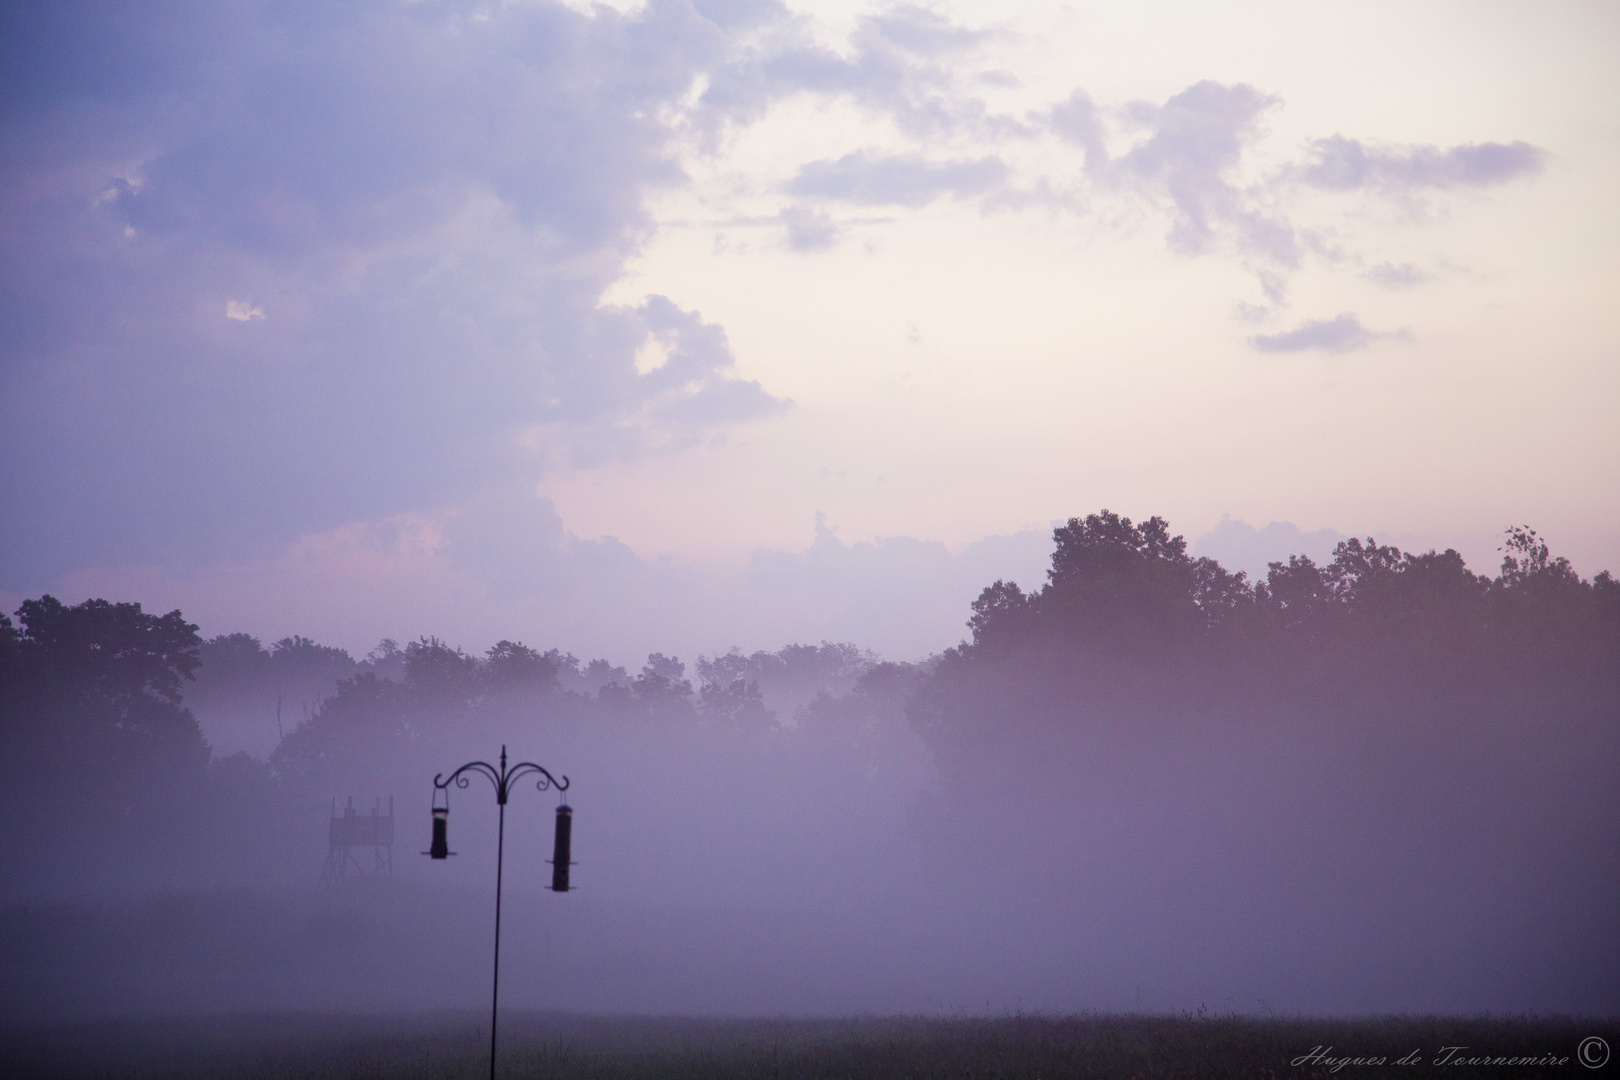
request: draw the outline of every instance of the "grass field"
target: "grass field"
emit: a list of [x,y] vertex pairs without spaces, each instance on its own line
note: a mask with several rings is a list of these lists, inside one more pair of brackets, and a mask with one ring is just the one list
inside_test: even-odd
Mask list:
[[[1391,1017],[1351,1020],[1115,1016],[808,1020],[630,1019],[516,1014],[503,1018],[500,1076],[612,1080],[765,1080],[769,1078],[942,1078],[1076,1080],[1091,1078],[1348,1077],[1595,1077],[1620,1073],[1613,1060],[1593,1070],[1579,1062],[1581,1041],[1596,1036],[1620,1048],[1620,1022],[1611,1019]],[[109,1021],[4,1033],[5,1075],[36,1077],[140,1077],[296,1078],[475,1078],[487,1075],[488,1029],[470,1015],[394,1017],[300,1015]]]

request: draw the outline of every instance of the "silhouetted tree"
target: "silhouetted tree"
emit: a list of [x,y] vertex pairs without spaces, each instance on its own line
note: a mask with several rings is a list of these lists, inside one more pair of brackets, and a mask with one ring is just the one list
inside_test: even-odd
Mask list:
[[363,769],[365,763],[384,752],[393,751],[413,736],[412,717],[419,711],[411,685],[394,682],[367,672],[339,682],[336,693],[280,742],[270,757],[270,766],[280,781],[300,789],[320,792]]
[[820,694],[844,695],[853,688],[859,676],[876,662],[876,655],[852,644],[823,641],[819,646],[792,644],[774,652],[758,651],[746,656],[737,648],[713,658],[700,655],[694,668],[703,685],[727,688],[737,681],[756,684],[769,708],[788,718]]
[[217,732],[228,731],[226,738],[258,743],[275,730],[278,738],[334,692],[339,681],[356,673],[357,664],[345,650],[322,645],[302,636],[285,637],[266,650],[251,634],[235,633],[216,637],[202,643],[195,681],[186,691],[185,700],[206,727]]
[[1033,594],[1002,580],[987,586],[971,606],[971,641],[944,654],[936,671],[921,682],[910,712],[944,761],[961,761],[1005,747],[1039,745],[1041,729],[1084,719],[1251,713],[1270,711],[1327,717],[1349,708],[1420,712],[1615,708],[1620,698],[1620,593],[1607,572],[1586,583],[1527,527],[1507,531],[1501,574],[1494,580],[1472,573],[1455,550],[1412,554],[1370,538],[1342,541],[1326,567],[1300,555],[1270,565],[1266,580],[1255,585],[1211,561],[1187,556],[1185,541],[1156,516],[1139,525],[1106,510],[1059,526],[1046,585]]
[[704,683],[700,697],[701,712],[707,718],[729,724],[759,727],[775,723],[775,713],[766,707],[758,682],[736,679],[724,687],[714,683]]
[[519,643],[503,640],[488,650],[481,669],[481,677],[492,692],[543,692],[557,689],[559,685],[559,663],[554,650],[548,654],[542,654]]
[[685,677],[685,665],[676,657],[668,657],[661,653],[652,653],[631,686],[632,694],[641,707],[652,713],[679,715],[691,715],[693,685]]
[[63,872],[82,862],[113,868],[154,863],[154,856],[180,840],[188,818],[200,814],[210,750],[192,713],[182,705],[182,687],[198,664],[199,635],[177,610],[162,616],[146,614],[139,604],[89,600],[71,607],[48,595],[21,604],[17,624],[0,624],[0,803],[14,832],[15,873],[35,859],[49,859]]
[[12,750],[44,758],[91,759],[117,772],[149,766],[200,769],[208,762],[208,749],[195,718],[182,704],[182,686],[197,668],[200,643],[196,626],[186,622],[178,610],[160,617],[144,613],[140,604],[88,600],[72,608],[49,595],[23,602],[17,613],[21,632],[7,625],[4,648],[10,653],[6,738]]

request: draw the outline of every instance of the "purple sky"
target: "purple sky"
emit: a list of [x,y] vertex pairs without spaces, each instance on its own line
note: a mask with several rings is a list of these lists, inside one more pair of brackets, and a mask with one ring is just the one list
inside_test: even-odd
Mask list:
[[1458,546],[1478,570],[1493,570],[1502,527],[1532,523],[1584,573],[1620,566],[1615,293],[1620,18],[1611,5],[1278,6],[808,5],[708,0],[610,7],[546,3],[15,4],[0,16],[0,440],[0,598],[100,595],[183,609],[208,632],[303,633],[362,652],[379,637],[436,633],[477,649],[503,636],[615,657],[840,638],[911,658],[957,641],[971,596],[996,576],[1039,584],[1053,521],[1106,506],[1139,517],[1158,513],[1212,554],[1240,568],[1370,531],[1408,547]]

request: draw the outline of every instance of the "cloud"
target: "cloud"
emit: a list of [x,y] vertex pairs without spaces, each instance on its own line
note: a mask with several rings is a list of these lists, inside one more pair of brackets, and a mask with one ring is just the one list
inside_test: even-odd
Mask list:
[[[1338,193],[1365,190],[1400,199],[1419,191],[1486,187],[1537,174],[1545,164],[1546,152],[1525,142],[1383,148],[1338,135],[1308,142],[1307,160],[1270,169],[1267,174],[1245,176],[1250,152],[1265,136],[1264,116],[1281,105],[1281,98],[1244,84],[1229,85],[1205,79],[1158,104],[1138,100],[1109,110],[1098,106],[1084,90],[1077,90],[1041,115],[1041,128],[1084,152],[1082,174],[1094,190],[1148,200],[1169,210],[1169,248],[1185,256],[1204,256],[1226,249],[1246,261],[1272,305],[1286,301],[1289,274],[1300,267],[1307,252],[1325,250],[1321,237],[1297,225],[1291,215],[1297,185]],[[1364,276],[1388,288],[1404,288],[1429,278],[1415,266],[1382,264]],[[1145,128],[1147,133],[1117,157],[1108,152],[1110,136]]]
[[717,26],[727,30],[750,30],[781,21],[788,16],[788,9],[778,0],[694,0],[693,7],[702,16]]
[[966,635],[965,625],[972,600],[994,579],[1016,580],[1032,588],[1043,584],[1053,545],[1050,529],[1029,529],[1011,535],[988,537],[952,554],[943,543],[907,537],[885,537],[845,544],[820,513],[816,514],[814,541],[805,551],[761,550],[750,556],[743,591],[752,603],[764,603],[780,621],[778,633],[790,639],[850,641],[875,648],[889,659],[916,659],[959,643]]
[[664,347],[665,362],[638,377],[645,406],[664,419],[676,417],[704,425],[735,423],[762,418],[782,411],[789,403],[765,393],[758,382],[740,380],[734,374],[736,363],[723,327],[703,321],[699,313],[682,310],[666,297],[654,295],[635,311],[646,331]]
[[1389,262],[1383,262],[1367,270],[1362,276],[1374,283],[1389,289],[1403,289],[1432,280],[1432,275],[1411,263],[1393,264]]
[[1097,174],[1109,164],[1109,158],[1105,144],[1106,129],[1099,111],[1090,96],[1083,90],[1075,90],[1070,97],[1050,110],[1047,121],[1052,130],[1062,139],[1083,149],[1085,153],[1085,166],[1088,173]]
[[[19,588],[81,564],[234,559],[348,522],[430,510],[490,483],[533,479],[537,465],[658,452],[785,407],[760,384],[741,378],[722,331],[662,300],[629,310],[598,301],[653,230],[646,196],[684,180],[674,153],[695,79],[728,61],[724,31],[682,2],[653,2],[635,16],[545,4],[502,5],[473,20],[459,4],[336,7],[182,4],[137,16],[110,4],[96,18],[44,6],[19,13],[0,44],[6,91],[0,117],[0,324],[5,325],[0,426],[0,565]],[[651,333],[674,342],[671,364],[643,376],[635,352]],[[518,444],[539,425],[559,451],[539,462]],[[253,322],[254,335],[223,333],[234,322]]]
[[859,150],[836,160],[815,161],[802,166],[786,188],[791,194],[832,199],[856,204],[922,206],[942,196],[968,197],[989,192],[1004,183],[1010,170],[999,157],[987,156],[977,159],[935,163],[916,155],[885,156]]
[[[631,365],[612,368],[613,382],[599,387],[582,387],[574,397],[556,398],[535,412],[542,418],[525,430],[522,440],[537,460],[547,465],[565,463],[578,469],[633,459],[648,452],[692,447],[719,428],[778,415],[792,408],[792,401],[770,395],[757,381],[741,379],[736,372],[736,361],[724,329],[656,294],[639,306],[608,309],[600,313],[600,332],[612,354],[631,356]],[[595,393],[605,394],[616,406],[608,411],[587,404]],[[634,365],[636,357],[655,357],[658,362],[643,372]],[[587,401],[583,410],[570,402]]]
[[1152,134],[1118,161],[1118,169],[1141,182],[1153,183],[1169,197],[1175,210],[1169,240],[1172,249],[1191,255],[1210,250],[1219,226],[1231,227],[1243,247],[1289,267],[1297,264],[1300,254],[1289,223],[1261,212],[1227,177],[1241,162],[1245,148],[1261,133],[1261,118],[1280,103],[1279,98],[1243,84],[1228,86],[1205,80],[1170,98],[1162,107],[1152,110]]
[[796,206],[784,209],[779,216],[787,230],[787,242],[790,249],[799,252],[808,253],[828,250],[837,244],[843,233],[842,227],[827,214],[809,208]]
[[1493,186],[1540,173],[1547,156],[1545,151],[1526,142],[1466,144],[1443,149],[1433,146],[1398,148],[1369,147],[1358,140],[1336,135],[1310,142],[1313,160],[1299,171],[1301,180],[1309,186],[1332,191],[1374,189],[1392,193],[1432,189]]
[[[795,95],[851,103],[895,134],[883,142],[796,165],[777,223],[795,252],[834,247],[844,227],[816,201],[917,208],[945,198],[984,199],[1022,185],[1061,210],[1112,219],[1123,202],[1166,214],[1170,249],[1185,255],[1235,254],[1277,304],[1311,244],[1289,215],[1299,189],[1403,191],[1480,187],[1534,174],[1546,155],[1525,143],[1387,149],[1339,136],[1310,143],[1308,160],[1256,178],[1252,156],[1277,97],[1248,85],[1199,81],[1159,104],[1097,105],[1082,89],[1026,116],[989,109],[979,53],[1004,33],[962,25],[926,6],[895,5],[858,18],[846,41],[826,44],[813,21],[772,0],[652,0],[629,15],[601,5],[447,3],[323,5],[20,6],[0,39],[0,509],[0,587],[30,588],[76,566],[248,559],[349,522],[437,512],[489,487],[532,484],[545,469],[624,460],[722,437],[728,427],[779,414],[790,404],[743,375],[722,328],[660,297],[629,307],[601,302],[656,230],[651,197],[688,181],[683,164]],[[1025,175],[1043,140],[1080,147],[1084,161],[1073,178]],[[1315,323],[1252,341],[1257,349],[1320,348]],[[653,339],[667,359],[646,372],[635,360]]]
[[995,36],[992,32],[964,27],[928,7],[911,4],[897,4],[869,17],[866,23],[867,33],[880,35],[885,44],[915,55],[925,57],[940,57],[970,49]]
[[1266,353],[1300,352],[1315,349],[1337,354],[1363,349],[1380,340],[1389,339],[1410,341],[1410,331],[1378,332],[1366,328],[1354,313],[1342,313],[1330,320],[1307,320],[1293,330],[1270,335],[1255,335],[1247,339],[1249,345],[1258,351]]
[[[172,6],[137,16],[113,3],[93,18],[41,6],[12,19],[1,43],[0,322],[5,328],[0,426],[0,562],[11,585],[29,588],[75,566],[239,560],[346,523],[453,505],[469,490],[533,480],[541,468],[597,463],[697,444],[730,425],[779,414],[788,404],[740,374],[722,329],[657,298],[638,308],[603,306],[599,299],[655,230],[647,196],[685,181],[679,155],[796,93],[847,97],[914,133],[976,130],[986,110],[954,63],[993,34],[961,26],[925,7],[899,5],[860,19],[843,52],[819,45],[804,21],[776,2],[653,0],[633,14],[553,5]],[[931,164],[901,156],[861,177],[833,170],[851,198],[916,200],[983,189],[1006,172],[998,159]],[[790,246],[806,252],[837,242],[831,217],[805,207],[782,213]],[[669,339],[669,361],[638,373],[635,356],[650,336]],[[223,323],[254,322],[254,335],[222,334]]]
[[614,537],[583,538],[568,530],[551,501],[518,487],[481,491],[455,510],[353,523],[299,538],[258,560],[196,568],[96,568],[71,575],[58,594],[71,603],[94,595],[138,599],[151,610],[181,609],[209,635],[246,630],[266,641],[297,633],[362,654],[384,636],[402,640],[433,633],[478,653],[504,636],[542,649],[555,646],[584,657],[604,656],[635,670],[652,650],[694,658],[738,645],[749,651],[825,640],[854,642],[895,660],[917,660],[962,641],[971,601],[996,578],[1040,586],[1053,549],[1050,528],[988,537],[954,552],[941,543],[900,536],[846,544],[821,520],[808,547],[758,550],[739,565],[700,564],[638,553]]
[[1302,253],[1291,222],[1267,207],[1267,192],[1245,188],[1234,182],[1248,148],[1264,134],[1263,117],[1282,100],[1245,84],[1228,85],[1206,80],[1192,85],[1160,105],[1137,101],[1125,111],[1133,124],[1146,126],[1149,134],[1120,156],[1111,158],[1106,147],[1107,130],[1101,112],[1084,91],[1077,91],[1047,113],[1046,124],[1060,138],[1083,149],[1085,175],[1111,189],[1169,204],[1171,227],[1167,240],[1172,250],[1185,255],[1209,254],[1226,237],[1241,251],[1286,268],[1297,267]]
[[1330,562],[1335,545],[1348,538],[1329,527],[1307,532],[1288,522],[1273,521],[1260,529],[1224,514],[1217,526],[1197,539],[1192,546],[1194,556],[1212,558],[1229,570],[1247,572],[1253,580],[1264,580],[1270,562],[1286,562],[1290,555],[1304,555],[1321,565]]
[[[757,549],[742,566],[698,567],[667,559],[641,557],[614,538],[582,539],[566,529],[551,501],[527,492],[505,490],[487,492],[442,521],[442,569],[468,575],[487,584],[486,606],[537,601],[553,626],[573,626],[574,633],[549,640],[567,649],[604,649],[620,662],[651,651],[721,651],[730,644],[774,648],[795,641],[848,641],[876,649],[891,659],[917,659],[961,641],[971,601],[997,577],[1036,587],[1043,581],[1052,546],[1050,530],[1036,529],[982,539],[953,553],[942,543],[898,536],[846,544],[818,513],[811,545],[801,550]],[[417,633],[407,627],[387,630],[397,637]]]
[[962,26],[926,7],[901,4],[858,19],[843,51],[818,43],[800,22],[784,17],[757,47],[743,50],[714,67],[693,122],[705,135],[712,150],[726,124],[759,119],[774,99],[804,93],[848,98],[864,109],[893,121],[906,136],[922,137],[1023,130],[1022,123],[1010,117],[990,117],[982,97],[976,92],[981,84],[965,58],[999,33]]

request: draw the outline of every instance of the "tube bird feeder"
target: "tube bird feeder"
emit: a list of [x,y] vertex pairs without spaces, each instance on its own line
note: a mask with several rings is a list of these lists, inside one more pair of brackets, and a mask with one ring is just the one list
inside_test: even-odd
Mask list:
[[552,891],[561,892],[570,891],[569,872],[571,853],[571,834],[572,810],[566,803],[558,806],[556,814],[553,858],[551,862],[553,866]]
[[[448,792],[436,790],[434,795],[432,809],[432,839],[428,853],[432,859],[446,859],[451,853],[447,848]],[[443,795],[443,801],[441,806],[440,799]]]

